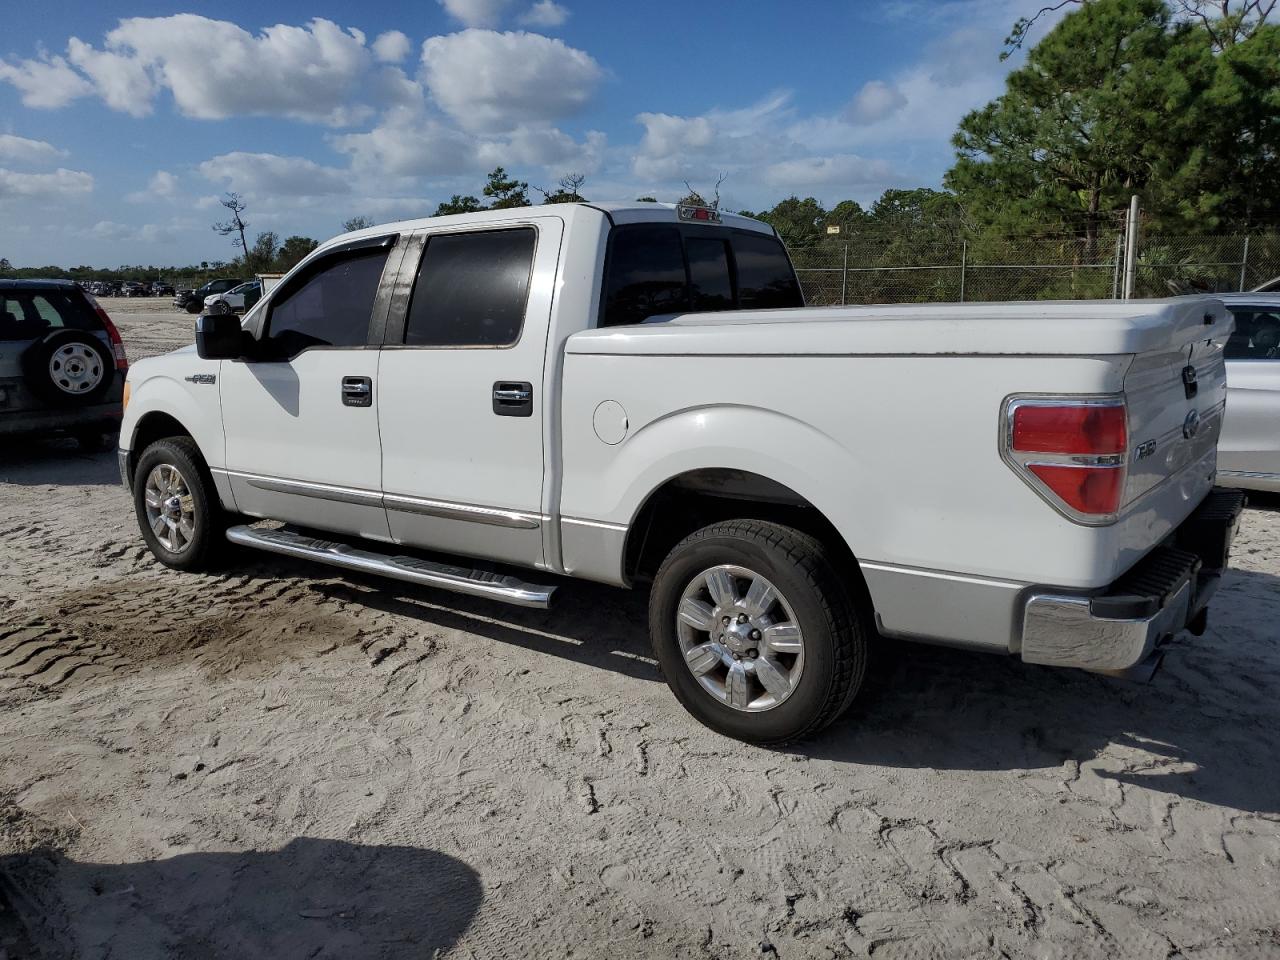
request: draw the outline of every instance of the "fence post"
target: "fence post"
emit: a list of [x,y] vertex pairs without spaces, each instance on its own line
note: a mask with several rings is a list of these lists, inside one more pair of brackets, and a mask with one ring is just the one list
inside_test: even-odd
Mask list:
[[1124,300],[1132,299],[1136,275],[1138,231],[1139,198],[1136,194],[1131,196],[1131,200],[1126,231],[1126,244],[1124,274]]
[[847,240],[843,245],[843,259],[842,282],[841,306],[847,305],[848,260],[849,250],[849,244]]
[[967,245],[967,240],[962,240],[962,247],[960,267],[959,302],[965,302],[966,290]]
[[1121,260],[1123,254],[1123,250],[1124,234],[1121,232],[1117,234],[1113,262],[1113,279],[1112,300],[1118,300],[1120,296]]
[[1244,239],[1238,289],[1244,292],[1246,283],[1246,270],[1250,237],[1246,234]]

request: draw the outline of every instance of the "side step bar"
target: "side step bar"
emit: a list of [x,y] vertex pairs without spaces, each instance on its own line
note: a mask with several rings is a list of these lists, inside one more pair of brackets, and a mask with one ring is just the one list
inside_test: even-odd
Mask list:
[[241,525],[227,529],[226,538],[233,543],[286,556],[310,560],[348,570],[377,575],[402,581],[500,601],[519,606],[544,609],[549,607],[555,587],[529,584],[513,576],[478,570],[406,556],[390,556],[340,543],[309,536],[286,529],[259,529]]

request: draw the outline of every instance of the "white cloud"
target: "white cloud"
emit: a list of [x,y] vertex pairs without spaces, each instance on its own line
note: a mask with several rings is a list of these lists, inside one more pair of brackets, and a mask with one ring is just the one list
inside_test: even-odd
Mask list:
[[520,23],[531,26],[546,28],[551,28],[563,25],[569,17],[568,9],[552,0],[537,0],[519,19]]
[[631,163],[634,175],[651,182],[677,182],[685,178],[700,179],[722,172],[738,172],[757,166],[763,157],[782,157],[791,149],[777,132],[789,122],[792,112],[789,93],[777,92],[756,103],[737,110],[714,110],[702,115],[689,117],[658,113],[641,113],[636,118],[646,130]]
[[409,55],[412,45],[410,39],[403,33],[397,30],[392,30],[379,35],[371,46],[374,55],[379,62],[388,63],[397,63],[402,61]]
[[276,24],[254,35],[235,24],[189,13],[165,17],[125,19],[106,35],[101,49],[72,36],[66,57],[42,55],[40,60],[0,61],[0,78],[18,87],[27,106],[51,108],[64,106],[76,98],[96,92],[111,108],[140,117],[151,112],[156,95],[167,88],[181,114],[204,119],[220,119],[243,114],[275,115],[344,126],[368,116],[374,107],[357,99],[360,91],[395,94],[395,83],[367,82],[376,58],[385,61],[409,53],[408,39],[396,31],[384,34],[369,48],[361,31],[318,18],[303,26]]
[[264,153],[233,152],[209,159],[199,165],[200,173],[212,182],[224,182],[230,190],[261,198],[332,195],[349,192],[350,180],[348,172],[335,168],[322,166],[308,159]]
[[159,170],[154,173],[150,179],[146,188],[126,195],[125,200],[130,203],[144,203],[159,200],[171,200],[176,196],[179,182],[175,175],[167,171]]
[[132,54],[98,50],[73,36],[68,43],[68,60],[89,77],[98,94],[110,108],[138,117],[151,113],[156,85],[148,71],[146,62]]
[[525,126],[517,127],[508,137],[480,144],[478,152],[482,167],[487,169],[497,165],[537,166],[587,174],[595,171],[600,165],[607,141],[606,135],[599,131],[590,131],[581,143],[558,128],[545,126]]
[[552,122],[574,113],[587,103],[604,74],[600,66],[590,55],[554,39],[537,34],[469,29],[455,34],[427,38],[422,47],[423,78],[436,103],[466,130],[496,132],[512,130],[521,123]]
[[67,156],[67,151],[55,147],[48,142],[26,138],[10,134],[0,134],[0,159],[29,163],[39,163],[58,158]]
[[413,109],[391,110],[381,123],[368,132],[335,136],[330,139],[334,148],[350,156],[354,170],[368,177],[452,176],[472,171],[478,167],[475,139]]
[[12,64],[0,58],[0,79],[11,84],[20,91],[22,103],[27,107],[49,109],[62,107],[74,100],[93,93],[93,86],[71,67],[63,57],[43,55],[39,60],[20,60]]
[[899,89],[891,84],[877,80],[865,83],[845,110],[845,117],[855,125],[865,125],[879,121],[891,115],[907,104],[907,98]]
[[448,14],[468,27],[492,27],[498,24],[506,10],[511,4],[511,0],[437,0]]
[[0,200],[11,198],[51,198],[80,196],[93,191],[94,179],[90,173],[60,168],[51,173],[22,173],[0,168]]

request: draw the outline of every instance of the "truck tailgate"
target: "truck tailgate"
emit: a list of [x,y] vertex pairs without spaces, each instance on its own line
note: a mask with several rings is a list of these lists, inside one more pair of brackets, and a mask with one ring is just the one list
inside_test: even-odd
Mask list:
[[1139,557],[1134,553],[1157,544],[1170,530],[1186,518],[1215,484],[1216,448],[1226,403],[1226,374],[1223,349],[1235,322],[1222,303],[1215,300],[1190,300],[1176,311],[1168,327],[1168,343],[1135,356],[1123,380],[1128,412],[1129,455],[1124,504],[1120,521],[1126,550],[1114,574],[1119,575]]

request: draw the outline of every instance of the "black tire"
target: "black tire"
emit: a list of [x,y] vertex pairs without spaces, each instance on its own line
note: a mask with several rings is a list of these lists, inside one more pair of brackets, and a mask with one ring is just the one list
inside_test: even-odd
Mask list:
[[[140,454],[134,474],[133,489],[135,511],[143,538],[154,556],[162,563],[172,568],[189,571],[202,571],[214,568],[222,553],[227,519],[222,510],[210,474],[195,442],[187,437],[170,437],[153,442]],[[191,499],[192,530],[185,543],[173,543],[172,547],[161,542],[149,519],[147,506],[148,480],[155,469],[166,465],[177,470]],[[164,535],[171,538],[171,531]]]
[[[23,352],[21,361],[25,382],[32,393],[51,405],[61,407],[90,405],[101,402],[116,379],[115,360],[108,348],[91,332],[65,328],[47,333]],[[84,371],[97,378],[90,389],[79,390],[71,389],[72,380],[64,380],[68,387],[60,386],[50,365],[56,354],[65,348],[78,346],[86,349],[78,351],[86,360],[77,359],[77,365],[89,364]]]
[[198,314],[201,312],[203,304],[195,299],[186,303],[185,310],[190,314]]
[[[657,572],[650,599],[650,632],[654,653],[675,696],[694,717],[710,728],[729,737],[758,744],[778,744],[809,737],[833,722],[849,705],[863,683],[874,631],[867,612],[856,608],[825,547],[817,539],[789,527],[765,521],[735,520],[710,525],[688,536],[673,548]],[[725,564],[744,567],[768,579],[786,599],[804,636],[804,666],[790,693],[776,705],[757,713],[736,709],[707,692],[686,663],[678,635],[677,612],[686,588],[708,569]]]

